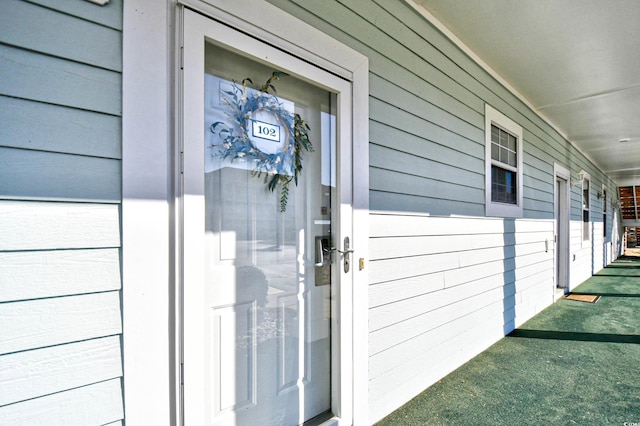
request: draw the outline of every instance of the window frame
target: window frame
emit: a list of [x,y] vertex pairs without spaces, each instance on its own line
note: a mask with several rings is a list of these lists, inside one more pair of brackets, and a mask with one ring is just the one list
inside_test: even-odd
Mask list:
[[[582,225],[581,230],[582,244],[583,248],[590,245],[592,237],[591,225],[592,219],[592,207],[591,196],[592,188],[590,175],[583,171],[579,174],[582,176],[581,183],[581,221]],[[586,189],[587,193],[587,203],[585,209],[585,182],[589,183]],[[585,222],[585,211],[587,220]]]
[[607,216],[608,210],[607,206],[608,198],[608,190],[607,186],[603,184],[601,194],[601,204],[603,228],[603,238],[604,242],[607,242],[608,235],[607,220]]
[[[488,104],[485,104],[485,212],[486,216],[504,217],[523,217],[523,130],[521,126]],[[492,201],[492,167],[494,163],[499,166],[502,164],[507,165],[492,159],[491,152],[492,145],[491,134],[491,128],[492,124],[516,137],[516,153],[517,157],[516,178],[516,202],[515,204]],[[513,167],[509,166],[506,170],[510,170]]]

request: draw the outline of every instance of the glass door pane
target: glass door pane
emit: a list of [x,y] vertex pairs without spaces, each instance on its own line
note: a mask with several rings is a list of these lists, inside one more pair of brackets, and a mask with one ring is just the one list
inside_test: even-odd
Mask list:
[[[235,424],[298,424],[330,409],[331,313],[331,292],[332,202],[335,196],[335,95],[292,76],[272,73],[278,70],[206,42],[204,78],[205,121],[203,155],[204,167],[206,266],[205,308],[209,313],[206,335],[212,340],[206,344],[206,400],[210,402],[210,419]],[[296,114],[305,121],[311,148],[306,150],[294,133]],[[296,165],[303,166],[296,177]]]

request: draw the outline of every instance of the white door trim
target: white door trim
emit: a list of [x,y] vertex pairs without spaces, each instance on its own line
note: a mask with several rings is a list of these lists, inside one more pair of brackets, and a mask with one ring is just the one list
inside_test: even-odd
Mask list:
[[173,302],[172,237],[170,231],[172,196],[170,182],[172,178],[171,163],[171,91],[173,86],[170,74],[172,67],[169,23],[172,14],[167,1],[149,0],[128,0],[123,3],[122,152],[123,193],[122,212],[122,280],[124,399],[126,424],[151,424],[159,426],[169,425],[176,420],[176,358],[174,333],[176,329]]
[[[332,408],[341,424],[367,423],[368,406],[367,283],[367,273],[358,267],[367,260],[368,229],[368,59],[266,2],[241,0],[232,2],[213,1],[208,3],[197,1],[185,1],[188,7],[206,14],[209,18],[190,12],[185,12],[187,34],[205,34],[212,25],[210,18],[232,26],[228,33],[234,33],[226,42],[222,40],[227,32],[221,25],[214,36],[217,41],[235,48],[241,45],[243,50],[250,49],[250,43],[244,43],[236,30],[246,34],[248,38],[262,40],[282,50],[271,51],[268,61],[278,63],[294,56],[304,60],[297,63],[299,76],[323,84],[327,71],[342,78],[340,86],[333,86],[328,82],[324,83],[329,90],[351,94],[352,103],[341,106],[350,110],[351,121],[340,126],[346,133],[341,135],[345,157],[351,159],[346,170],[351,172],[340,175],[344,184],[338,195],[341,204],[340,233],[351,237],[354,250],[351,271],[342,277],[338,307],[340,322],[338,359],[334,360],[341,370],[336,375],[338,386],[333,389]],[[190,191],[198,189],[201,183],[185,181],[184,205],[197,209],[198,199],[190,199]],[[185,354],[185,380],[200,380],[188,370],[187,361],[198,363],[197,354]],[[199,270],[203,259],[188,258],[184,264],[185,280],[189,270]],[[203,51],[204,36],[184,40],[185,50],[188,45]],[[197,339],[198,330],[193,328],[195,322],[190,322],[190,326],[185,328],[183,340]],[[186,417],[198,410],[189,408],[193,402],[197,406],[205,401],[194,401],[188,397],[184,400]],[[183,105],[185,117],[201,115],[195,106]],[[202,424],[199,418],[192,418],[184,423]],[[203,229],[202,224],[190,222],[185,226],[194,226]],[[260,57],[259,52],[253,51],[251,56]],[[185,156],[185,165],[193,161]],[[194,126],[200,133],[203,126]],[[189,85],[202,83],[186,81]],[[191,87],[188,91],[193,92],[198,87]],[[179,115],[181,108],[176,108]]]
[[[556,252],[554,256],[554,262],[555,266],[554,271],[555,278],[554,282],[555,286],[562,283],[562,287],[568,292],[570,284],[569,276],[570,232],[570,218],[569,214],[570,208],[571,179],[569,170],[557,163],[554,163],[554,232],[557,236],[555,247]],[[558,203],[560,195],[556,192],[558,188],[557,180],[564,180],[565,189],[563,199]],[[558,221],[562,221],[563,225],[560,232],[557,228]],[[559,275],[558,271],[562,271]]]
[[217,20],[231,27],[241,30],[255,38],[266,42],[332,73],[351,81],[355,81],[364,75],[367,76],[363,84],[368,84],[368,58],[313,27],[263,0],[236,0],[232,1],[224,0],[176,0],[181,4]]

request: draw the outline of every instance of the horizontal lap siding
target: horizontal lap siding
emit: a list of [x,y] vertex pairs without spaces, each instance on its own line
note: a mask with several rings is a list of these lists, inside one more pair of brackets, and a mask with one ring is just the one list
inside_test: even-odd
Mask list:
[[121,164],[119,160],[20,149],[6,148],[0,147],[0,181],[5,183],[0,191],[3,197],[17,199],[29,198],[43,200],[86,200],[104,202],[119,202],[121,198]]
[[9,251],[100,248],[110,248],[119,247],[120,243],[119,228],[119,206],[110,204],[34,202],[26,201],[6,201],[0,201],[0,233],[4,236],[0,241],[0,251]]
[[[591,175],[592,188],[604,182],[612,194],[616,186],[570,143],[402,0],[341,0],[326,2],[307,0],[269,0],[276,5],[368,56],[370,71],[370,198],[369,327],[370,421],[376,421],[552,303],[554,296],[554,162],[570,170],[573,179],[582,169]],[[523,127],[523,220],[485,218],[484,103],[489,104]],[[571,275],[572,286],[590,275],[593,252],[581,242],[581,188],[571,185],[571,206]],[[592,191],[592,218],[598,218],[602,207]],[[602,230],[595,226],[594,236]]]
[[371,217],[370,264],[369,271],[370,283],[369,339],[371,410],[373,418],[383,417],[390,408],[384,395],[394,392],[399,401],[410,397],[492,344],[498,339],[553,302],[553,250],[547,251],[547,242],[553,239],[553,220],[511,220],[455,217],[451,218],[373,213]]
[[[51,410],[62,419],[75,416],[91,420],[96,413],[111,412],[110,420],[122,418],[120,335],[122,330],[120,306],[119,223],[119,206],[112,204],[66,203],[22,201],[0,201],[0,234],[6,236],[0,243],[0,336],[0,363],[11,378],[0,397],[0,425],[19,415],[20,411],[10,405],[33,399],[27,406],[39,407],[44,411],[28,414],[38,417]],[[109,387],[111,394],[108,398],[90,398],[93,404],[81,406],[79,415],[47,405],[58,400],[67,401],[61,405],[68,409],[73,406],[70,401],[77,396],[77,388],[116,379],[118,385]],[[44,365],[37,375],[28,368]],[[90,345],[87,353],[82,343]],[[65,380],[69,375],[75,378],[71,381]]]
[[[595,175],[596,169],[557,133],[402,2],[377,1],[366,4],[353,0],[325,3],[280,0],[276,4],[368,55],[370,62],[370,206],[372,210],[371,228],[369,276],[370,280],[370,401],[372,421],[380,418],[552,302],[553,298],[553,166],[554,160],[575,171],[584,169]],[[524,209],[527,220],[507,221],[481,218],[484,214],[484,106],[486,101],[524,127]],[[476,218],[436,217],[453,215],[472,216]],[[572,189],[575,200],[579,189]]]
[[[38,397],[62,392],[84,386],[120,377],[122,373],[119,337],[113,336],[44,348],[4,355],[0,367],[0,381],[4,384],[0,393],[0,407]],[[88,409],[85,407],[77,407],[81,409]]]
[[0,304],[0,328],[3,338],[0,344],[0,354],[25,351],[35,347],[41,347],[59,345],[66,343],[91,339],[108,335],[117,335],[121,333],[120,303],[118,290],[102,293],[25,301]]
[[456,321],[451,321],[440,327],[390,351],[372,356],[370,360],[371,375],[370,380],[371,417],[377,418],[385,415],[384,411],[389,409],[384,398],[390,399],[390,404],[397,405],[406,402],[407,395],[416,394],[476,355],[479,347],[485,349],[502,336],[501,323],[495,319],[502,315],[503,307],[501,301],[482,307]]
[[[5,97],[0,96],[0,120],[3,124],[0,128],[0,140],[5,147],[21,148],[27,150],[72,154],[110,159],[121,159],[121,117],[81,110],[71,107],[41,103],[34,101]],[[64,122],[64,126],[59,125]]]
[[[5,4],[3,9],[4,13],[0,14],[0,26],[3,30],[0,40],[4,43],[35,51],[45,52],[50,55],[72,60],[76,62],[91,64],[101,68],[121,71],[121,32],[115,29],[97,25],[82,19],[63,13],[51,13],[50,9],[39,7],[21,0],[2,0]],[[68,42],[73,39],[73,43]]]
[[0,302],[24,300],[73,295],[105,291],[120,290],[120,271],[119,248],[68,249],[0,252],[0,264],[4,267],[0,276]]
[[110,28],[120,31],[122,30],[122,8],[123,0],[109,0],[109,7],[105,7],[99,8],[89,2],[73,0],[25,0],[30,3],[39,5],[59,11],[59,12]]
[[[56,393],[35,399],[0,407],[0,419],[4,419],[7,425],[18,426],[25,426],[57,424],[66,426],[71,425],[83,426],[90,425],[120,424],[111,421],[123,417],[122,399],[117,397],[120,392],[120,379],[112,379],[91,385],[79,387],[63,393]],[[89,412],[77,409],[79,407],[92,406],[98,408]]]
[[84,110],[99,112],[114,115],[121,115],[121,73],[100,68],[18,48],[9,46],[0,45],[0,59],[4,63],[0,71],[0,91],[1,95],[72,107]]
[[122,333],[120,244],[121,160],[121,141],[122,1],[114,0],[104,7],[78,0],[6,0],[0,7],[0,158],[0,337],[0,424],[22,425],[41,424],[85,425],[90,424],[123,424],[121,338]]

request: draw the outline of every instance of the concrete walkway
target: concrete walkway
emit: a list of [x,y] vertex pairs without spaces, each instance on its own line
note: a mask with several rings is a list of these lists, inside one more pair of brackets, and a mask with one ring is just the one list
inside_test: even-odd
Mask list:
[[596,304],[561,299],[484,352],[448,376],[378,423],[378,425],[606,425],[640,425],[640,257],[624,256],[576,288],[573,292],[601,296]]

